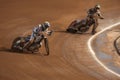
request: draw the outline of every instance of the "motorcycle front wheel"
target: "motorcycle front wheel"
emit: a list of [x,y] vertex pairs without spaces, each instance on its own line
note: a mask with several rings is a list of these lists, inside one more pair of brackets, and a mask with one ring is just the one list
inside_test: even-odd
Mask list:
[[44,38],[45,48],[45,49],[47,53],[47,54],[44,55],[49,55],[49,50],[48,39],[46,38]]

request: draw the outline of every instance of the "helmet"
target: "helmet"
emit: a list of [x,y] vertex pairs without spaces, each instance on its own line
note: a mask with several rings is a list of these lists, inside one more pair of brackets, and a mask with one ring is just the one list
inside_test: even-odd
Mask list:
[[100,9],[102,7],[98,4],[96,5],[95,6],[96,9]]
[[38,27],[41,27],[43,25],[39,24],[38,23]]
[[48,28],[50,27],[50,23],[47,21],[45,21],[42,26],[43,26],[43,31],[44,31]]
[[46,27],[50,27],[50,23],[47,21],[45,21],[44,24]]

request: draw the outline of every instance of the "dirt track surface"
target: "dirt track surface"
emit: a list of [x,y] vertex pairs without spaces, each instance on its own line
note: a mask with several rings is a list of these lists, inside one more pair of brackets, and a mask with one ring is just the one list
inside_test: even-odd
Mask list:
[[[105,19],[106,20],[100,21],[99,20],[100,24],[98,30],[98,31],[102,29],[105,26],[110,24],[118,19],[120,12],[120,5],[119,7],[120,0],[67,0],[58,0],[60,1],[54,0],[31,0],[27,1],[27,0],[22,1],[10,0],[12,1],[6,0],[0,0],[0,11],[1,9],[0,16],[1,20],[0,21],[0,53],[0,80],[119,80],[120,78],[110,73],[103,68],[94,60],[89,51],[87,47],[87,41],[91,36],[90,31],[87,33],[82,35],[78,34],[70,34],[65,32],[65,30],[72,20],[78,18],[82,19],[86,16],[86,12],[89,7],[93,7],[96,3],[100,3],[102,7],[102,11],[104,15]],[[24,54],[17,53],[13,53],[9,51],[12,42],[14,38],[18,37],[16,36],[21,36],[25,34],[29,34],[32,28],[38,24],[43,22],[46,20],[50,21],[52,25],[52,29],[55,31],[53,35],[49,38],[50,51],[50,55],[48,56],[42,56],[42,54],[46,54],[44,50],[41,50],[41,53],[37,54],[30,54],[22,53]]]

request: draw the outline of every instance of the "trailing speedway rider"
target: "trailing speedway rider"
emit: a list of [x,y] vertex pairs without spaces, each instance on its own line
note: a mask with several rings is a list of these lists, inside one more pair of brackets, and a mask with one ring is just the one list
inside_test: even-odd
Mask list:
[[24,45],[23,50],[24,51],[32,44],[35,39],[36,36],[37,38],[37,35],[44,35],[42,34],[46,35],[44,34],[51,35],[52,31],[51,31],[47,29],[51,26],[49,22],[47,21],[46,21],[42,24],[37,25],[39,26],[34,27],[34,28],[30,37],[29,41]]
[[[104,19],[104,18],[101,14],[100,10],[101,6],[99,4],[95,5],[95,6],[95,7],[88,10],[87,15],[88,13],[87,17],[89,17],[89,18],[94,20],[95,24],[93,27],[92,32],[92,34],[95,34],[97,32],[95,31],[98,25],[98,19],[95,18]],[[95,16],[96,15],[98,16]]]

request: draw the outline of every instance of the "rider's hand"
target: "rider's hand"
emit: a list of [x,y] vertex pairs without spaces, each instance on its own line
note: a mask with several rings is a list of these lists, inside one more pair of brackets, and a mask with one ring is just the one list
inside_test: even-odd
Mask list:
[[52,32],[53,33],[52,29],[51,31],[48,31],[48,36],[51,36]]
[[102,19],[104,19],[104,17],[99,18]]

